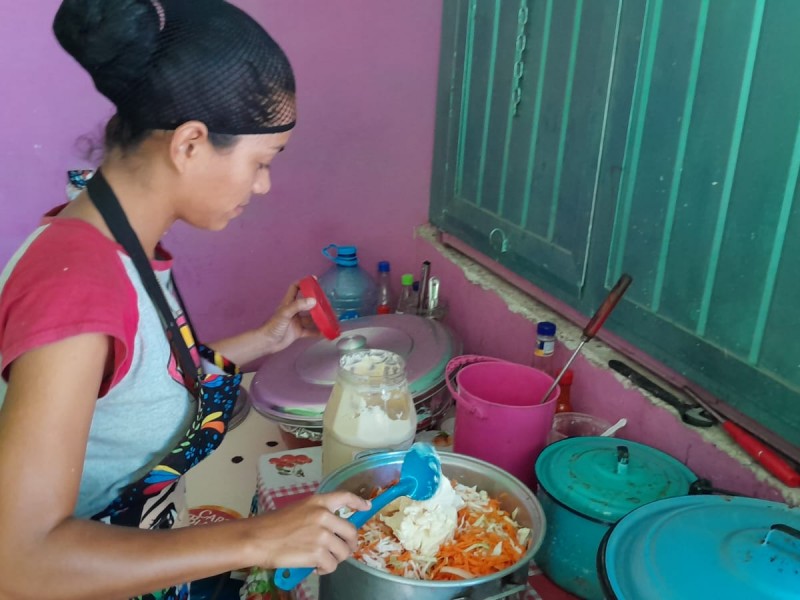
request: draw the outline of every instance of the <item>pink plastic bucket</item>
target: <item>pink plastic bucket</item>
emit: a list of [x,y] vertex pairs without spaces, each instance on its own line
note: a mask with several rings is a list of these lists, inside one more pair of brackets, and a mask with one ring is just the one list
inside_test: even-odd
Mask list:
[[453,451],[484,460],[505,470],[533,489],[536,484],[534,469],[536,460],[546,444],[548,434],[551,430],[560,388],[556,387],[547,402],[540,404],[541,399],[553,381],[552,377],[532,367],[483,356],[467,355],[453,358],[447,365],[446,382],[456,402],[456,413]]

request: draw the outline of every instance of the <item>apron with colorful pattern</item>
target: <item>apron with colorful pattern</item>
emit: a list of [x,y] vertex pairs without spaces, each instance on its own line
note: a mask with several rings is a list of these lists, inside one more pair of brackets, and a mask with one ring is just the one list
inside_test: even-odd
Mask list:
[[[95,204],[118,243],[122,245],[133,261],[151,298],[157,309],[187,386],[196,401],[196,412],[192,423],[179,442],[145,476],[125,487],[116,499],[92,518],[108,524],[153,529],[171,529],[184,502],[183,475],[214,451],[221,443],[228,426],[240,388],[241,374],[236,366],[208,348],[199,345],[201,364],[196,363],[189,350],[195,338],[187,315],[185,323],[179,326],[152,271],[151,266],[116,197],[99,170],[87,184],[91,200]],[[189,596],[189,584],[185,583],[138,597],[142,600],[187,600]],[[202,361],[214,367],[215,373],[206,373]],[[185,312],[185,306],[175,286],[177,297]]]

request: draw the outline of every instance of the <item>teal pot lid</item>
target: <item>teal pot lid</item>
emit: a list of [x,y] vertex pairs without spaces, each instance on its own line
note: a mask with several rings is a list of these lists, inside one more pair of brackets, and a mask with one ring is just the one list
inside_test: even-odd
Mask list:
[[609,597],[621,600],[686,600],[692,598],[722,598],[736,600],[800,599],[800,510],[780,503],[750,498],[722,496],[686,496],[658,501],[639,508],[621,520],[607,535],[598,557],[598,567]]
[[656,500],[687,494],[691,483],[697,478],[683,463],[660,451],[640,443],[609,437],[574,437],[562,440],[545,448],[537,460],[535,470],[540,487],[555,500],[569,509],[593,520],[609,523],[614,523],[635,508]]

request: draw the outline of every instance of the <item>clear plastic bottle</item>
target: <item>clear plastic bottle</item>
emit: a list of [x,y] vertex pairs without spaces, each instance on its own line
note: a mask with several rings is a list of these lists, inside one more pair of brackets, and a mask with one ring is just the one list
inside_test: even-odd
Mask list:
[[551,322],[539,322],[537,326],[537,338],[533,361],[533,367],[553,377],[557,376],[555,364],[554,355],[556,337],[556,325]]
[[414,292],[413,288],[414,282],[414,275],[408,273],[401,276],[401,292],[396,311],[399,314],[417,314],[417,297]]
[[323,415],[322,460],[322,471],[323,477],[351,461],[358,452],[374,448],[401,450],[410,447],[416,433],[417,417],[413,399],[409,391],[404,360],[397,354],[385,350],[365,349],[344,353],[340,359],[336,379]]
[[389,261],[380,261],[378,264],[378,293],[377,314],[389,314],[393,312],[394,303],[391,288],[391,269]]
[[[331,244],[322,250],[323,254],[335,264],[318,278],[319,283],[329,300],[338,319],[342,321],[375,314],[378,296],[378,286],[373,277],[359,265],[356,246],[339,246]],[[335,249],[335,254],[331,254],[331,249]]]

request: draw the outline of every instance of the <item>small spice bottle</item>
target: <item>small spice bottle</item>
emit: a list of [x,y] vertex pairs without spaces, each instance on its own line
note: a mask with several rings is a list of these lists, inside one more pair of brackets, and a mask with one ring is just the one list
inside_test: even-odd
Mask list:
[[574,375],[572,370],[568,369],[563,375],[559,383],[560,391],[556,408],[556,413],[567,412],[573,412],[571,404],[571,387]]

